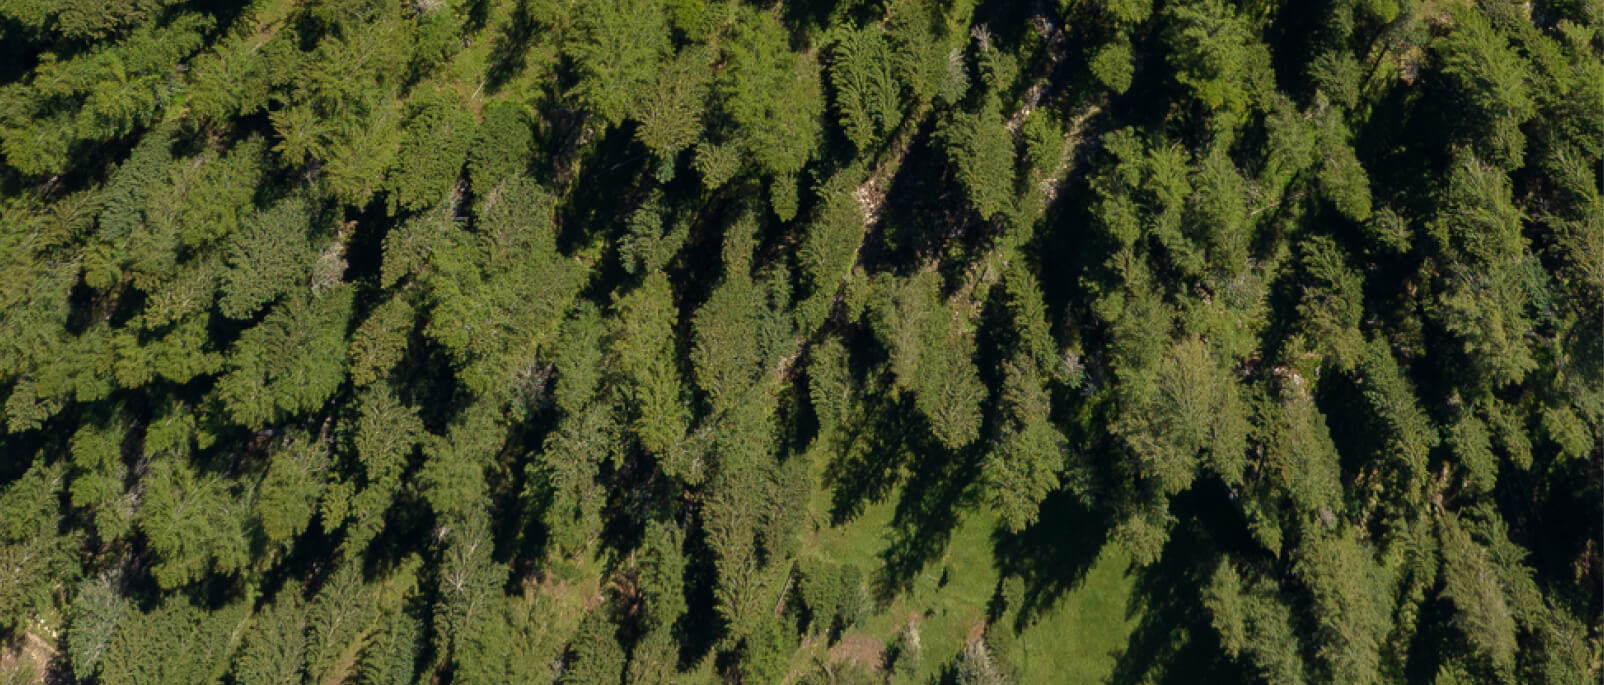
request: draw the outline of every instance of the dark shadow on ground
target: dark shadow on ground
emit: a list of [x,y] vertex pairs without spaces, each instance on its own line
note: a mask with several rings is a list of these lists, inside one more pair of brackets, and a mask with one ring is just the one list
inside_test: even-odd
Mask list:
[[525,0],[519,0],[512,10],[508,25],[494,37],[490,54],[487,60],[488,66],[484,79],[484,90],[486,94],[494,94],[526,67],[526,57],[537,28],[530,14]]
[[981,463],[976,446],[957,451],[945,450],[930,440],[920,440],[911,445],[914,454],[909,470],[909,481],[904,485],[888,534],[889,544],[881,553],[882,565],[875,580],[876,595],[882,602],[909,588],[913,579],[931,562],[942,555],[962,518],[962,512],[976,504]]
[[1020,632],[1054,607],[1060,598],[1080,585],[1095,562],[1108,538],[1111,522],[1106,514],[1089,508],[1068,492],[1058,491],[1042,501],[1037,522],[1017,533],[1000,528],[993,535],[994,548],[993,555],[1002,576],[1016,576],[1024,580],[1024,594],[1012,628]]
[[1218,555],[1218,543],[1208,531],[1218,528],[1211,521],[1232,513],[1222,494],[1204,486],[1175,496],[1170,507],[1178,520],[1158,561],[1146,567],[1133,569],[1136,579],[1128,613],[1142,616],[1124,649],[1115,654],[1117,665],[1109,682],[1114,685],[1217,683],[1253,682],[1252,675],[1226,659],[1201,598]]
[[826,470],[825,481],[832,494],[831,524],[839,526],[857,517],[868,504],[884,500],[899,480],[902,465],[909,459],[910,447],[905,437],[911,433],[919,423],[909,404],[880,395],[865,396],[865,411],[852,424],[841,428],[842,436],[835,455]]

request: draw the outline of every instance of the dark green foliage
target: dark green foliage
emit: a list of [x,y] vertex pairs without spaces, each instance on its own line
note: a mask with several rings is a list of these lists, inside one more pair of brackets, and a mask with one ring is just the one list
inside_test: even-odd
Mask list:
[[236,343],[229,357],[229,371],[219,379],[219,394],[231,417],[240,424],[251,427],[261,427],[287,414],[294,414],[317,408],[333,393],[344,379],[346,368],[345,333],[340,323],[349,316],[354,293],[350,287],[334,286],[323,293],[293,296],[279,305],[258,324],[245,332]]
[[[436,205],[450,193],[457,181],[475,134],[473,117],[457,104],[453,93],[440,92],[419,95],[411,105],[398,155],[399,163],[392,170],[386,182],[392,211],[397,208],[416,212]],[[497,144],[516,145],[516,139]]]
[[492,189],[503,180],[520,174],[528,167],[535,140],[533,126],[528,110],[520,104],[504,100],[495,100],[484,108],[475,141],[468,150],[467,161],[468,175],[474,187],[482,192]]
[[250,561],[246,526],[249,510],[232,496],[227,482],[212,474],[198,473],[180,459],[164,458],[151,464],[139,512],[138,525],[158,560],[152,572],[162,588],[175,588],[201,580],[211,573],[232,574]]
[[744,639],[741,646],[739,670],[742,682],[748,682],[768,685],[781,683],[786,674],[789,654],[796,649],[795,636],[783,622],[771,616],[760,621],[753,633]]
[[1593,683],[1600,677],[1600,440],[1604,435],[1604,226],[1601,16],[1596,2],[921,0],[304,0],[0,0],[0,681],[102,683],[915,683],[940,682]]
[[869,606],[862,570],[851,564],[840,564],[817,558],[805,558],[799,562],[797,587],[804,606],[811,616],[810,631],[824,633],[852,627],[862,616]]
[[250,611],[249,603],[237,602],[214,611],[208,611],[180,599],[173,599],[148,613],[130,612],[119,623],[101,660],[99,681],[108,685],[177,685],[181,683],[213,682],[224,674]]
[[281,589],[274,603],[254,616],[242,640],[242,645],[234,663],[233,678],[242,685],[289,685],[303,681],[307,650],[307,614],[301,598],[299,585],[293,583]]
[[1051,398],[1042,386],[1042,375],[1033,361],[1021,355],[1006,363],[1001,402],[1005,422],[993,453],[986,460],[984,474],[993,503],[1008,528],[1017,531],[1035,521],[1037,506],[1044,497],[1058,487],[1068,445],[1066,439],[1050,421]]
[[61,59],[47,52],[29,72],[26,80],[10,83],[0,91],[0,149],[11,167],[32,177],[64,172],[74,147],[112,140],[156,121],[179,87],[169,76],[178,63],[203,45],[203,33],[211,24],[209,16],[184,12],[160,27],[145,22],[121,40],[107,41],[102,49]]
[[254,505],[256,518],[270,544],[287,544],[305,531],[315,513],[324,487],[329,458],[326,447],[305,436],[292,436],[270,457],[270,465],[258,488]]
[[625,666],[626,656],[615,638],[616,626],[601,610],[589,612],[581,622],[569,646],[570,657],[564,668],[561,682],[574,685],[613,685],[620,682]]
[[[651,274],[641,286],[621,299],[615,306],[618,325],[613,336],[613,365],[623,377],[635,416],[631,427],[643,446],[654,454],[667,455],[683,437],[686,429],[686,411],[681,397],[682,389],[679,371],[674,361],[675,339],[673,323],[676,316],[667,279],[660,272]],[[683,477],[689,474],[681,472],[674,474]]]
[[606,405],[593,405],[565,417],[549,436],[539,456],[531,462],[529,475],[543,497],[545,533],[551,544],[564,553],[577,553],[590,545],[600,528],[600,515],[605,493],[596,481],[597,472],[605,462],[615,459],[621,440],[620,430]]

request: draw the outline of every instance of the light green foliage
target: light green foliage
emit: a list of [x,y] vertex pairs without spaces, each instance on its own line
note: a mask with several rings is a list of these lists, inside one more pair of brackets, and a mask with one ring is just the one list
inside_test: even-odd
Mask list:
[[959,3],[945,10],[934,3],[917,0],[908,0],[897,4],[887,21],[887,35],[894,48],[893,58],[898,77],[915,102],[952,104],[961,99],[969,88],[969,76],[963,58],[963,46],[969,40],[966,15],[973,10],[972,3]]
[[357,662],[357,681],[363,685],[410,685],[414,680],[415,662],[418,656],[422,627],[417,619],[401,611],[392,611],[369,636]]
[[[497,597],[491,599],[487,608],[456,643],[453,677],[455,681],[467,683],[543,682],[552,678],[551,659],[545,644],[547,627],[536,622],[526,601],[519,597]],[[407,682],[410,664],[399,660],[408,654],[397,653],[392,671],[397,682]],[[398,642],[395,649],[408,649],[412,643]],[[415,637],[415,632],[403,633],[400,638]]]
[[696,145],[694,153],[694,167],[701,176],[703,186],[709,190],[721,187],[731,179],[740,170],[741,160],[741,150],[735,144],[717,144],[704,140]]
[[301,587],[296,583],[289,583],[278,591],[274,602],[253,617],[242,639],[242,645],[234,661],[233,678],[242,685],[294,685],[303,681],[307,650],[306,627],[306,610],[301,597]]
[[1256,40],[1246,18],[1239,15],[1231,5],[1219,0],[1211,0],[1199,3],[1169,6],[1165,12],[1175,50],[1168,57],[1176,72],[1176,79],[1191,90],[1196,98],[1210,109],[1235,114],[1263,98],[1263,90],[1270,84],[1270,55],[1266,46]]
[[1355,222],[1362,223],[1369,219],[1372,209],[1372,202],[1368,178],[1347,137],[1347,129],[1334,110],[1328,110],[1318,121],[1318,141],[1317,148],[1320,161],[1316,171],[1321,193],[1333,204],[1340,213]]
[[1298,308],[1309,342],[1328,357],[1336,368],[1346,371],[1352,370],[1364,354],[1365,342],[1359,327],[1363,313],[1362,279],[1359,273],[1347,265],[1345,252],[1327,237],[1317,236],[1301,244],[1302,260],[1309,282],[1304,288]]
[[1124,93],[1130,87],[1134,74],[1132,47],[1128,38],[1121,37],[1103,45],[1098,48],[1090,61],[1089,66],[1094,76],[1105,86],[1117,93]]
[[669,630],[661,629],[646,633],[631,651],[627,670],[624,675],[624,681],[632,683],[667,683],[676,682],[678,656],[673,635]]
[[1518,381],[1536,365],[1525,338],[1532,324],[1527,315],[1533,285],[1526,276],[1533,262],[1521,230],[1523,218],[1519,209],[1512,205],[1507,177],[1474,158],[1459,158],[1453,168],[1438,218],[1431,224],[1430,233],[1441,253],[1444,286],[1437,315],[1442,324],[1463,341],[1465,354],[1490,385],[1495,387]]
[[873,316],[873,324],[877,335],[890,351],[892,368],[898,391],[912,394],[915,404],[928,421],[935,437],[950,450],[964,447],[978,438],[981,420],[980,404],[987,394],[973,363],[975,343],[972,331],[963,330],[964,322],[941,298],[939,274],[923,271],[902,283],[885,283]]
[[423,462],[417,474],[418,484],[423,492],[423,497],[439,521],[446,526],[459,525],[482,514],[478,503],[487,493],[485,467],[501,448],[505,433],[502,418],[491,403],[482,401],[468,407],[452,424],[444,436],[432,435],[422,443]]
[[811,219],[806,225],[798,255],[804,279],[806,302],[801,308],[804,313],[806,326],[810,328],[823,318],[828,302],[834,298],[841,282],[849,276],[866,228],[853,185],[858,179],[855,166],[837,174],[817,189],[820,200]]
[[699,386],[706,392],[714,413],[725,412],[751,392],[764,372],[774,363],[774,352],[783,341],[788,341],[788,322],[781,308],[787,303],[776,300],[776,293],[763,293],[769,282],[755,282],[747,275],[754,241],[754,223],[741,218],[728,228],[725,236],[726,258],[726,276],[692,318],[693,345],[690,355]]
[[1209,584],[1203,590],[1203,604],[1209,609],[1211,623],[1219,634],[1222,648],[1230,657],[1251,662],[1263,681],[1293,685],[1306,682],[1305,667],[1297,645],[1293,638],[1292,613],[1270,583],[1258,578],[1251,578],[1245,583],[1233,563],[1225,561],[1216,569]]
[[1229,484],[1241,481],[1247,428],[1242,419],[1243,408],[1237,386],[1219,367],[1219,363],[1201,340],[1189,339],[1176,342],[1158,362],[1151,376],[1134,380],[1144,386],[1131,389],[1131,408],[1122,420],[1122,431],[1140,461],[1144,474],[1154,480],[1161,493],[1173,494],[1189,487],[1196,473],[1201,451],[1207,450],[1208,465]]
[[838,338],[830,336],[810,348],[807,368],[808,394],[813,411],[820,424],[821,434],[828,434],[834,429],[844,424],[851,416],[853,390],[849,366],[849,353]]
[[1199,235],[1206,248],[1208,264],[1213,268],[1235,276],[1249,267],[1250,243],[1253,236],[1248,215],[1249,182],[1236,169],[1224,146],[1215,145],[1200,159],[1191,185],[1196,191],[1191,204],[1191,221],[1197,224],[1188,231]]
[[1308,394],[1295,388],[1288,391],[1277,407],[1269,410],[1273,418],[1267,422],[1276,430],[1268,442],[1263,465],[1264,476],[1284,491],[1301,514],[1325,516],[1324,512],[1338,510],[1342,491],[1339,459],[1325,417]]
[[[352,524],[348,530],[348,544],[359,546],[377,535],[384,522],[385,511],[390,507],[409,461],[424,433],[423,426],[414,409],[400,403],[389,390],[381,387],[367,390],[361,399],[360,416],[356,423],[352,444],[357,460],[362,466],[360,485],[350,497],[348,511]],[[325,526],[333,528],[341,523],[338,517],[325,515]]]
[[1385,453],[1378,456],[1384,469],[1394,473],[1406,487],[1398,493],[1407,502],[1416,502],[1425,477],[1429,452],[1440,442],[1440,434],[1420,408],[1412,386],[1386,344],[1377,340],[1372,342],[1360,367],[1365,398],[1382,432],[1380,437],[1385,441]]
[[1479,152],[1502,169],[1518,167],[1522,162],[1526,140],[1519,127],[1535,114],[1529,81],[1532,77],[1529,65],[1516,54],[1507,37],[1498,32],[1484,14],[1474,11],[1454,11],[1455,28],[1433,43],[1432,48],[1439,58],[1442,72],[1459,101],[1467,109],[1460,112],[1467,137],[1474,141]]
[[87,678],[96,672],[110,644],[116,628],[134,608],[129,600],[119,595],[107,578],[86,581],[79,589],[68,612],[68,630],[66,640],[66,650],[73,673],[80,678]]
[[219,381],[218,390],[231,417],[242,425],[259,427],[284,415],[300,413],[318,407],[334,392],[345,377],[346,365],[345,335],[341,323],[349,317],[354,293],[349,287],[337,286],[317,295],[292,297],[274,308],[263,321],[242,334],[229,355],[229,370]]
[[1499,458],[1493,451],[1490,433],[1485,423],[1467,411],[1448,430],[1445,435],[1446,441],[1452,448],[1455,458],[1459,465],[1459,474],[1464,487],[1476,493],[1487,493],[1492,491],[1498,476]]
[[180,598],[164,603],[149,613],[131,612],[120,622],[101,661],[99,682],[109,685],[174,685],[215,681],[224,673],[250,610],[248,603],[236,602],[219,610],[209,611]]
[[1334,681],[1360,683],[1379,682],[1382,676],[1380,669],[1382,642],[1389,627],[1392,604],[1391,589],[1393,583],[1387,571],[1378,564],[1369,545],[1359,539],[1351,527],[1336,531],[1315,533],[1303,546],[1293,568],[1313,600],[1313,616],[1319,627],[1316,653],[1323,665],[1326,677]]
[[79,541],[70,536],[57,536],[53,534],[60,518],[52,502],[58,497],[63,483],[62,468],[37,462],[34,466],[0,491],[0,571],[0,627],[11,632],[27,627],[25,621],[53,608],[58,596],[57,582],[71,582],[79,571],[74,561],[74,548]]
[[1489,555],[1452,517],[1444,517],[1438,521],[1443,559],[1443,597],[1452,603],[1455,610],[1454,623],[1478,656],[1487,660],[1496,672],[1506,679],[1512,674],[1517,647],[1515,613],[1506,600],[1502,580]]
[[877,27],[867,27],[844,35],[833,48],[829,74],[838,118],[846,135],[860,151],[868,151],[876,142],[895,128],[901,120],[901,87],[896,78],[891,46]]
[[743,273],[725,280],[698,310],[693,322],[695,341],[691,355],[699,385],[707,394],[715,412],[723,411],[742,399],[757,379],[762,350],[755,344],[758,329],[766,313],[760,293]]
[[1015,156],[1014,141],[1005,126],[996,101],[989,98],[982,101],[978,111],[954,113],[939,131],[949,163],[953,165],[957,179],[964,191],[971,207],[983,219],[989,220],[1011,211],[1014,205]]
[[556,351],[557,380],[554,393],[557,406],[567,415],[578,415],[596,393],[602,378],[604,360],[603,331],[600,313],[593,305],[584,302],[565,320]]
[[841,564],[817,558],[804,558],[798,562],[798,576],[797,585],[799,596],[812,618],[808,628],[815,633],[829,633],[833,630],[851,628],[862,616],[870,604],[862,570],[853,564]]
[[608,125],[616,125],[636,111],[639,94],[649,90],[659,66],[670,51],[668,27],[663,12],[663,4],[656,0],[629,0],[618,3],[587,3],[576,6],[575,21],[578,37],[569,48],[581,78],[574,91],[582,103]]
[[1166,12],[1176,49],[1168,59],[1176,69],[1176,78],[1210,109],[1237,112],[1262,97],[1255,91],[1266,86],[1269,51],[1254,39],[1247,22],[1227,2],[1210,1],[1170,6]]
[[305,615],[307,652],[306,673],[310,680],[325,681],[345,654],[356,647],[356,643],[378,617],[380,608],[375,601],[375,589],[363,583],[360,570],[349,563],[332,572],[327,581],[308,602]]
[[790,52],[784,28],[773,14],[752,9],[741,12],[731,40],[725,50],[726,67],[715,88],[723,109],[737,129],[736,137],[748,158],[763,172],[776,175],[797,174],[812,155],[824,105],[818,64],[811,57]]
[[658,66],[653,87],[644,90],[636,107],[640,124],[635,136],[651,150],[667,158],[696,143],[702,131],[707,96],[711,86],[710,52],[694,45],[681,51],[671,59],[664,61]]
[[[223,124],[235,116],[259,112],[268,105],[274,77],[268,70],[271,59],[254,40],[247,38],[241,30],[216,46],[214,50],[201,53],[191,63],[191,79],[185,94],[185,103],[198,119],[214,125]],[[269,52],[282,54],[287,45],[276,41],[270,43]]]
[[199,473],[181,461],[169,457],[151,464],[138,514],[138,525],[158,560],[152,572],[162,588],[175,588],[203,580],[209,574],[229,574],[238,571],[249,562],[250,554],[245,526],[249,511],[247,503],[238,500],[227,482],[215,475]]
[[612,336],[612,365],[624,378],[634,416],[632,430],[647,450],[658,455],[667,454],[685,436],[686,416],[681,396],[682,387],[678,369],[674,361],[675,337],[672,326],[676,316],[668,281],[659,271],[648,275],[642,285],[619,300],[615,306],[618,325]]
[[329,457],[326,446],[310,437],[292,434],[270,458],[269,466],[258,488],[253,506],[255,517],[270,543],[276,545],[289,543],[306,529],[317,510],[317,506],[328,478]]

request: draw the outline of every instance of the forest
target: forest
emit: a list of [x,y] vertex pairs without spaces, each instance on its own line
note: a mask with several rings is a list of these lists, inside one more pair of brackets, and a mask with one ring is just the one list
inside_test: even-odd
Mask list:
[[946,684],[1592,684],[1604,673],[1604,0],[0,0],[0,685]]

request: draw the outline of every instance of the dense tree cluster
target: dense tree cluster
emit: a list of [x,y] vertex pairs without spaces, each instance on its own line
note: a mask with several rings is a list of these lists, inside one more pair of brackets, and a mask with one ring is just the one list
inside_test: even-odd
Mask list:
[[[1241,0],[606,0],[0,0],[0,682],[229,683],[1015,682],[1036,593],[1002,541],[993,552],[1004,576],[977,629],[946,643],[903,612],[878,659],[852,659],[848,643],[946,555],[956,520],[980,516],[1044,556],[1120,553],[1141,588],[1160,582],[1183,620],[1165,632],[1201,654],[1203,679],[1275,683],[1596,683],[1604,650],[1604,491],[1604,5],[1596,0]],[[833,553],[817,540],[889,500],[897,511],[875,550]]]

